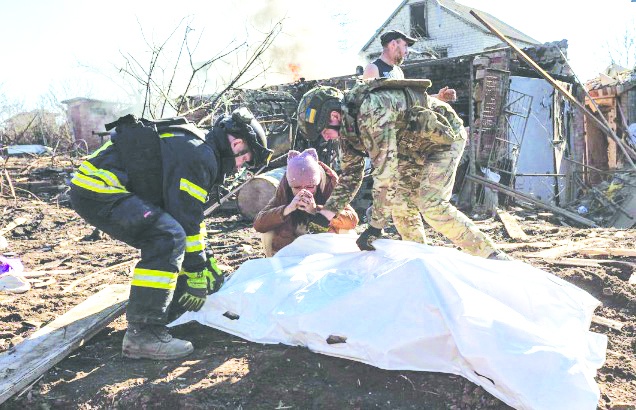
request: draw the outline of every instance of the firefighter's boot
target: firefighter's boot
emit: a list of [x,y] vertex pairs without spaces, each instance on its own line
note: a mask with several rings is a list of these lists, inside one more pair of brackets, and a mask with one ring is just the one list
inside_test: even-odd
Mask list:
[[192,353],[194,349],[191,342],[171,337],[166,327],[167,326],[135,323],[129,323],[128,328],[124,337],[122,347],[122,356],[135,359],[143,358],[159,360],[166,360],[182,358]]

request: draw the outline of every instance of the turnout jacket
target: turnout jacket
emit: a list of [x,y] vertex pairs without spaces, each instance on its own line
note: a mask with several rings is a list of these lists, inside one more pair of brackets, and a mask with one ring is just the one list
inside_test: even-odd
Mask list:
[[[221,141],[211,138],[207,141],[202,131],[188,131],[179,126],[159,130],[159,158],[142,153],[123,152],[115,135],[111,139],[84,161],[71,181],[72,188],[81,195],[99,201],[111,201],[115,203],[128,196],[137,195],[143,199],[160,207],[180,223],[186,234],[186,248],[183,265],[183,270],[190,272],[199,272],[206,266],[205,241],[204,209],[209,193],[213,186],[223,182],[224,172],[221,165],[221,151],[230,147],[220,147]],[[143,192],[136,192],[134,181],[143,181]],[[148,170],[147,175],[143,170]]]

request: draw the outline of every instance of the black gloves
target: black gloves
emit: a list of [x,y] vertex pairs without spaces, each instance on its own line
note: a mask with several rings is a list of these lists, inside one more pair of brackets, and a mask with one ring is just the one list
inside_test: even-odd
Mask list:
[[362,233],[356,241],[356,243],[360,250],[375,250],[375,248],[371,245],[373,241],[382,237],[383,233],[382,229],[375,228],[369,225],[367,229]]
[[308,227],[310,232],[315,233],[323,233],[327,232],[330,224],[330,222],[322,213],[316,212],[318,213],[312,215],[309,219]]

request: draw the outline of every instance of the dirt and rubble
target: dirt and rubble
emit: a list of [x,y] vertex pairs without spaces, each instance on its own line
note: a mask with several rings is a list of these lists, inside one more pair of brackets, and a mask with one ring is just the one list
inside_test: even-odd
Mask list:
[[[508,407],[481,388],[459,376],[437,373],[381,370],[364,364],[313,353],[306,348],[252,343],[193,322],[174,329],[175,336],[192,340],[196,351],[187,359],[167,362],[145,360],[131,361],[121,357],[121,344],[127,322],[120,317],[26,388],[1,405],[1,409],[183,408],[188,409],[364,409],[371,408],[404,409],[501,409]],[[135,250],[105,235],[98,235],[69,208],[63,193],[50,192],[35,196],[22,191],[13,196],[5,189],[0,202],[0,229],[22,217],[27,221],[5,233],[8,246],[0,252],[23,262],[27,271],[42,270],[51,274],[32,278],[32,289],[23,294],[0,293],[0,352],[6,351],[32,333],[109,284],[127,283],[137,254]],[[600,409],[633,409],[636,402],[636,287],[634,281],[635,256],[609,256],[601,250],[635,250],[636,230],[582,229],[566,226],[553,215],[519,208],[508,210],[530,239],[523,242],[512,240],[500,220],[493,218],[480,219],[477,223],[514,257],[546,270],[586,290],[603,303],[594,313],[606,324],[592,323],[591,330],[608,335],[607,360],[596,376],[601,392]],[[259,236],[251,227],[251,222],[230,209],[206,219],[210,245],[219,261],[231,273],[248,259],[264,257]],[[429,231],[435,245],[451,246],[441,236]]]

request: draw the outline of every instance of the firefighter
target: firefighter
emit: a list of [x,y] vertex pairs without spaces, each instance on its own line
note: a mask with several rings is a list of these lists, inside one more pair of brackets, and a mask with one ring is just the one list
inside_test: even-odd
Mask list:
[[168,332],[166,325],[176,312],[197,311],[202,308],[208,294],[218,291],[224,280],[214,258],[206,254],[205,241],[204,208],[212,188],[223,183],[225,176],[242,167],[267,165],[273,151],[268,149],[264,131],[250,111],[243,107],[219,118],[207,134],[182,117],[167,120],[147,121],[130,115],[106,126],[112,137],[81,164],[71,181],[70,199],[74,210],[91,225],[141,251],[141,258],[134,268],[127,311],[128,326],[122,345],[123,356],[131,358],[174,359],[186,356],[194,350],[191,342],[174,338]]

